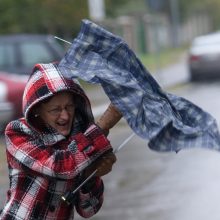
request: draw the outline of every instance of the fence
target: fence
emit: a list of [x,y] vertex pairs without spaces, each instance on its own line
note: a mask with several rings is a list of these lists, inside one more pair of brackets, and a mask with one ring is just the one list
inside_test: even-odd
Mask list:
[[209,15],[205,14],[198,14],[190,16],[187,21],[178,25],[176,33],[173,31],[173,27],[171,23],[168,18],[164,15],[140,14],[139,15],[127,16],[122,16],[112,20],[106,20],[100,23],[103,25],[114,33],[120,35],[128,44],[135,52],[142,53],[153,53],[159,49],[167,48],[175,46],[180,46],[185,45],[190,43],[194,37],[211,32],[213,29],[211,20]]

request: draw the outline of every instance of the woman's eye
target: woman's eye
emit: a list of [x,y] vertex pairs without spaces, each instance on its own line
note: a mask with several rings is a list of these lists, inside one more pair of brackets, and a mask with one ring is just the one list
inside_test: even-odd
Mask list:
[[60,109],[58,108],[54,109],[49,110],[50,113],[59,113],[60,111]]

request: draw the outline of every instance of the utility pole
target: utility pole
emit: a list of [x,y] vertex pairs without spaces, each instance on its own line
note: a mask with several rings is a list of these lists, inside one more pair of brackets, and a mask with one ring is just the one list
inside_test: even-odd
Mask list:
[[146,3],[150,10],[150,13],[153,14],[153,33],[154,37],[153,38],[155,59],[155,69],[156,67],[155,73],[157,74],[158,78],[161,78],[160,80],[162,81],[161,74],[160,75],[161,61],[160,56],[161,50],[160,46],[159,31],[159,25],[160,25],[159,21],[156,16],[160,11],[163,6],[164,2],[164,0],[146,0]]
[[174,47],[178,47],[179,45],[179,4],[178,0],[170,0],[171,19],[172,25],[172,42]]
[[88,5],[90,18],[95,21],[101,21],[105,19],[105,7],[104,0],[88,0]]

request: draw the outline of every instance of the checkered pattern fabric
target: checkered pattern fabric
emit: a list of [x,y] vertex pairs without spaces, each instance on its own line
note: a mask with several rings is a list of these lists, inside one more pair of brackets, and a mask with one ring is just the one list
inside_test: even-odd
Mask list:
[[110,100],[121,112],[131,128],[137,135],[148,140],[149,148],[159,151],[178,151],[182,149],[196,147],[201,147],[220,150],[220,135],[214,118],[209,114],[196,105],[185,99],[165,92],[145,68],[134,53],[120,37],[118,37],[92,22],[88,20],[83,20],[79,34],[73,41],[72,45],[59,65],[66,77],[73,78],[80,78],[91,83],[100,83]]
[[[57,220],[67,220],[74,219],[74,207],[81,216],[88,218],[95,214],[100,208],[103,202],[103,183],[100,177],[93,177],[94,184],[86,193],[81,190],[76,194],[75,203],[70,205],[65,204],[60,198],[67,192],[72,191],[84,180],[82,173],[84,169],[104,153],[112,149],[111,145],[99,127],[94,124],[90,104],[84,92],[73,80],[67,79],[61,75],[55,64],[38,64],[35,69],[28,82],[24,94],[23,108],[25,117],[11,122],[7,125],[5,133],[7,146],[6,151],[9,168],[10,187],[7,193],[7,198],[5,206],[0,215],[0,220]],[[67,90],[73,92],[75,101],[80,98],[80,102],[76,104],[76,109],[74,125],[71,133],[68,137],[64,137],[48,126],[34,127],[40,122],[32,116],[32,109],[38,103],[58,92]]]

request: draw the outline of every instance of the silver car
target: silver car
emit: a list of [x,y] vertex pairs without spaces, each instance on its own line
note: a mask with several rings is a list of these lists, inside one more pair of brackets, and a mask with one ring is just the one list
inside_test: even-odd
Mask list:
[[217,32],[206,35],[197,37],[193,40],[189,52],[189,57],[188,61],[191,80],[194,81],[201,79],[209,79],[213,78],[220,77],[220,32]]

